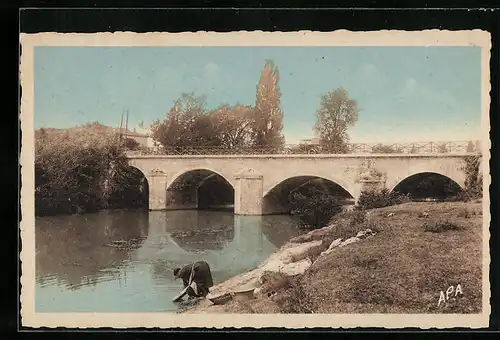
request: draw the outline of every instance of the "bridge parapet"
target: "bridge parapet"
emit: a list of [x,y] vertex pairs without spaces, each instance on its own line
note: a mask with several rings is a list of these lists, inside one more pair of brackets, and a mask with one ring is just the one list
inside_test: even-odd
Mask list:
[[418,154],[467,153],[476,153],[481,150],[479,141],[449,141],[435,142],[418,142],[396,143],[385,144],[379,143],[348,143],[342,152],[336,152],[328,149],[318,144],[287,144],[279,148],[257,147],[250,147],[230,148],[221,146],[209,147],[184,147],[180,148],[166,147],[144,147],[134,152],[138,154],[149,155],[161,154],[172,155],[227,155],[236,154],[240,155],[277,154],[289,155],[296,154],[371,154],[375,153],[394,154]]
[[360,159],[373,158],[451,158],[473,156],[482,156],[482,154],[477,152],[471,153],[460,152],[446,153],[422,153],[418,154],[398,153],[376,153],[342,154],[268,154],[236,154],[177,154],[142,154],[135,152],[127,152],[126,155],[129,159],[202,159],[206,158],[209,159],[226,159],[230,158],[247,159],[256,158],[254,159],[273,158],[302,158],[306,159],[319,158],[356,158]]

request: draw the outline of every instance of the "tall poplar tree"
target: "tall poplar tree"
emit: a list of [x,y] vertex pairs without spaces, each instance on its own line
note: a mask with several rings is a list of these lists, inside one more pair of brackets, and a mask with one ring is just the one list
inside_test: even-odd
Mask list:
[[277,66],[270,60],[267,59],[259,81],[256,92],[256,101],[254,115],[254,125],[253,129],[255,146],[265,148],[274,151],[278,150],[284,146],[284,137],[282,133],[283,125],[283,114],[280,108],[280,101],[281,93],[279,87],[279,74]]

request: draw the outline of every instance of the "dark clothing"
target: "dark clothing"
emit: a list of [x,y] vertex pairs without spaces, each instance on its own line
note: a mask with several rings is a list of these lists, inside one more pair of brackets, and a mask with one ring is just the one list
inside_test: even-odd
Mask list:
[[185,287],[189,286],[189,281],[191,274],[192,269],[193,271],[193,282],[195,282],[197,286],[198,294],[196,294],[190,287],[188,290],[188,294],[191,296],[206,296],[209,292],[209,288],[213,286],[213,281],[209,264],[204,261],[197,261],[197,262],[186,265],[180,269],[175,278],[181,278]]

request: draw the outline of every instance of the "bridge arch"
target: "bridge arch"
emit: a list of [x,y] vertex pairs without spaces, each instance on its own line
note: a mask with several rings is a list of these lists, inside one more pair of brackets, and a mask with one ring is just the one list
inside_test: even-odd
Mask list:
[[133,168],[131,169],[135,169],[133,170],[139,172],[146,178],[147,181],[147,173],[140,167],[134,164],[131,164],[129,161],[128,167]]
[[334,183],[339,186],[353,197],[354,197],[355,190],[345,181],[339,178],[328,176],[322,174],[312,173],[297,173],[299,174],[288,175],[275,180],[271,182],[265,184],[263,192],[264,197],[270,193],[274,189],[285,182],[295,178],[315,178],[320,179]]
[[222,174],[214,170],[202,167],[191,168],[186,169],[174,175],[166,187],[167,195],[166,206],[168,210],[185,209],[196,209],[217,208],[234,209],[234,185]]
[[335,180],[321,176],[313,175],[299,175],[285,178],[272,186],[264,192],[262,206],[263,214],[284,214],[290,212],[291,195],[295,192],[303,193],[306,196],[321,192],[337,196],[342,199],[346,200],[346,203],[354,199],[354,195],[346,189],[345,184],[339,183]]
[[122,206],[137,208],[148,207],[149,201],[150,184],[148,178],[143,169],[134,165],[129,164],[128,166],[121,169],[121,175],[125,175],[126,183],[121,189],[120,195],[115,198],[119,203]]
[[415,198],[443,198],[455,195],[464,190],[464,185],[460,178],[453,178],[447,174],[441,172],[431,171],[420,171],[411,174],[393,184],[389,188],[391,192],[400,192],[406,194],[410,194]]
[[167,187],[167,189],[177,180],[181,178],[187,174],[201,171],[208,172],[215,174],[221,177],[222,178],[234,188],[235,187],[235,183],[229,178],[224,174],[217,170],[211,169],[213,168],[203,167],[187,167],[180,171],[179,171],[172,176],[169,180]]

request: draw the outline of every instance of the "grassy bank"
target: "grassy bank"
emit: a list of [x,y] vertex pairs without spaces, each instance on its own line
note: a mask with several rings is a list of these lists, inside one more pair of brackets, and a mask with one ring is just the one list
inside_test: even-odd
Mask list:
[[[308,257],[315,262],[304,274],[292,277],[272,272],[256,298],[247,302],[232,302],[222,307],[212,307],[219,312],[244,313],[477,313],[481,311],[482,292],[482,204],[457,202],[437,203],[418,202],[404,204],[372,210],[368,212],[341,213],[336,217],[331,227],[319,229],[291,240],[294,244],[323,239],[322,245],[312,248],[295,260]],[[376,235],[334,250],[327,255],[319,256],[335,239],[355,236],[357,232],[368,228],[377,231]],[[461,284],[462,294],[451,294],[449,299],[438,306],[440,292]]]

